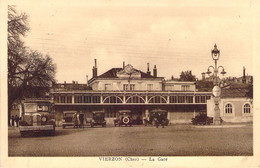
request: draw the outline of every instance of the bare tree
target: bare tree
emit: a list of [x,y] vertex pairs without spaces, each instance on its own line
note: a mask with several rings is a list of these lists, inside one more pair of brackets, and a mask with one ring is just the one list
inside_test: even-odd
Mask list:
[[50,56],[42,54],[36,51],[31,50],[25,46],[23,41],[21,40],[21,36],[25,36],[29,29],[28,20],[28,16],[24,13],[19,14],[16,10],[14,6],[8,6],[8,122],[10,119],[11,109],[14,102],[24,97],[25,93],[32,89],[34,87],[50,87],[53,82],[55,82],[56,65],[53,62]]

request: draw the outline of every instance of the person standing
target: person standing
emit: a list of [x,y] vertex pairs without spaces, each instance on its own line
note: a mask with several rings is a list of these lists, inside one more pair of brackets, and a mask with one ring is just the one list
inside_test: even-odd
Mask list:
[[15,122],[17,127],[18,127],[19,119],[19,118],[16,114],[15,117]]
[[84,114],[82,112],[79,114],[80,128],[84,128]]
[[143,119],[144,125],[147,126],[148,124],[148,116],[144,116]]
[[74,123],[74,127],[72,128],[78,127],[78,123],[77,114],[76,112],[73,116]]
[[12,125],[10,126],[14,126],[14,119],[15,119],[13,115],[12,114],[11,119]]
[[162,125],[162,116],[160,112],[159,114],[157,114],[155,118],[156,120],[156,128],[158,128],[160,124],[164,127],[163,128],[165,127]]

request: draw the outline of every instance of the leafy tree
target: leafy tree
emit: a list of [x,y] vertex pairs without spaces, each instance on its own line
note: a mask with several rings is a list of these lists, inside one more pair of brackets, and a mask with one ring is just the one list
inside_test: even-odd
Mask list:
[[30,50],[29,48],[25,46],[23,41],[22,41],[21,37],[26,35],[29,30],[28,21],[28,16],[24,13],[19,14],[16,10],[14,6],[8,6],[8,121],[10,120],[11,110],[13,103],[18,100],[23,98],[25,95],[28,96],[28,91],[32,90],[36,87],[50,87],[53,82],[55,82],[54,78],[56,71],[56,65],[52,61],[51,57],[47,55],[42,54],[37,51]]
[[197,88],[199,92],[212,92],[213,86],[214,88],[213,81],[198,80],[200,81],[196,81],[196,90]]
[[192,75],[192,71],[182,71],[180,77],[180,79],[178,80],[183,81],[196,81],[196,79],[195,75]]

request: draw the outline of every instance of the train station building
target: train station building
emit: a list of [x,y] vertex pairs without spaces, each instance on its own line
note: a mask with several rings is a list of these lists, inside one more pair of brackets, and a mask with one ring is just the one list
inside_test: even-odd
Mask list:
[[[74,81],[72,85],[67,83],[60,83],[53,87],[50,93],[55,105],[56,120],[61,121],[63,116],[63,112],[74,110],[84,113],[87,118],[91,118],[92,112],[101,110],[105,112],[105,117],[108,124],[113,124],[113,121],[116,117],[116,113],[120,110],[131,110],[134,124],[141,124],[144,116],[149,114],[150,111],[156,109],[167,110],[167,117],[170,123],[190,123],[192,118],[200,112],[206,112],[207,108],[207,100],[211,99],[212,92],[200,92],[196,91],[195,82],[190,82],[171,80],[166,80],[162,77],[158,77],[156,65],[152,68],[152,74],[148,63],[147,66],[147,73],[134,68],[132,65],[123,63],[123,66],[119,68],[113,68],[102,74],[98,75],[97,63],[95,59],[92,78],[88,80],[87,84],[79,84]],[[79,87],[71,87],[75,85]]]

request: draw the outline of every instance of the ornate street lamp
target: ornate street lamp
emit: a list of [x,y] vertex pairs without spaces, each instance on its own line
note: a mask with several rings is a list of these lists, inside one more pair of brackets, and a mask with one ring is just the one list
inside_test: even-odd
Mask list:
[[213,78],[213,82],[214,86],[212,91],[213,95],[213,99],[215,103],[214,113],[213,124],[218,125],[221,123],[220,114],[219,103],[220,99],[221,89],[219,86],[220,80],[219,82],[218,73],[220,68],[222,68],[222,71],[220,72],[222,75],[226,74],[226,73],[223,66],[218,66],[217,63],[218,59],[219,61],[220,54],[220,50],[218,50],[216,43],[213,50],[211,50],[212,59],[214,60],[215,64],[215,66],[209,66],[207,71],[206,74],[210,75],[212,72],[209,70],[212,68],[214,73],[213,74],[211,77]]

